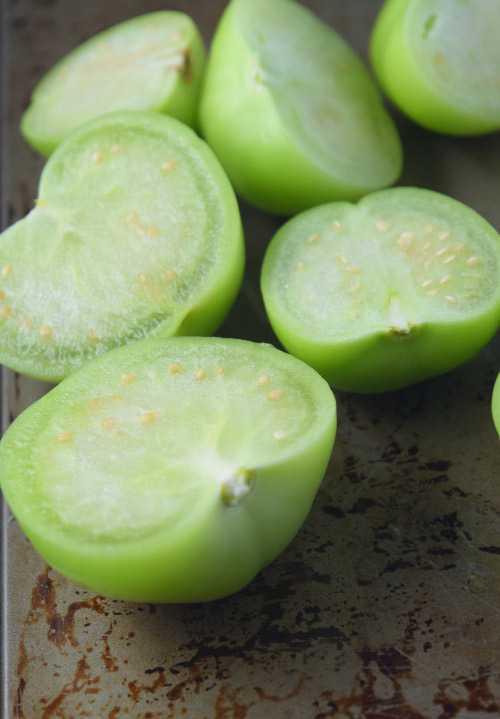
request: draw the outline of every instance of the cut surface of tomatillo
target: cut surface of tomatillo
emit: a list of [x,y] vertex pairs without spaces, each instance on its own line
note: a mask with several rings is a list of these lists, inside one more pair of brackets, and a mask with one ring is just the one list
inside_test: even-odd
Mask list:
[[102,594],[128,600],[160,602],[203,601],[225,596],[242,588],[291,541],[307,515],[330,458],[336,427],[335,399],[327,383],[309,366],[269,345],[229,339],[184,337],[146,340],[108,352],[77,371],[23,413],[7,431],[0,445],[0,479],[5,497],[30,541],[49,564],[72,580]]
[[196,125],[197,106],[205,61],[205,48],[200,34],[193,20],[184,13],[172,11],[159,11],[134,18],[114,26],[89,39],[58,62],[40,82],[35,89],[29,106],[22,118],[21,131],[27,141],[44,155],[50,154],[60,142],[84,122],[103,114],[120,110],[152,110],[166,113],[192,126]]
[[340,36],[303,6],[290,0],[232,0],[219,23],[210,51],[200,105],[200,124],[205,137],[220,159],[236,189],[245,199],[268,211],[289,214],[331,200],[354,200],[371,191],[392,184],[399,176],[402,160],[401,144],[393,122],[383,106],[378,89],[361,60]]
[[456,200],[432,191],[414,188],[396,188],[371,194],[355,205],[347,203],[331,203],[305,212],[286,223],[273,238],[267,251],[262,270],[262,290],[267,313],[275,332],[287,350],[315,368],[336,388],[358,392],[379,392],[397,389],[448,371],[470,359],[489,341],[500,325],[500,237],[490,224],[474,211]]
[[386,0],[375,24],[371,40],[371,55],[374,68],[382,87],[394,103],[414,121],[432,130],[452,135],[473,135],[496,131],[500,128],[500,3],[496,0]]
[[235,298],[241,282],[244,254],[241,221],[234,193],[225,174],[209,147],[189,128],[176,120],[157,113],[123,112],[103,116],[81,127],[51,155],[42,173],[36,208],[0,236],[0,362],[15,370],[50,381],[58,381],[91,358],[121,344],[129,343],[150,335],[212,334],[222,321]]

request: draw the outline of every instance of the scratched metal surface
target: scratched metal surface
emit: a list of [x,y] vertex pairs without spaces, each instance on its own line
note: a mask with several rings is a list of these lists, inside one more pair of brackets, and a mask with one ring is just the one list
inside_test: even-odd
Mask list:
[[[339,430],[333,458],[308,520],[292,545],[240,594],[208,605],[176,606],[132,605],[95,596],[62,579],[35,554],[4,506],[2,535],[3,719],[102,719],[268,719],[428,719],[500,716],[500,491],[498,479],[500,445],[490,417],[490,394],[500,363],[500,340],[498,336],[475,360],[446,376],[388,396],[366,397],[338,393]],[[77,43],[106,26],[165,4],[154,0],[74,3],[70,0],[3,0],[2,32],[3,76],[2,203],[4,224],[24,216],[34,199],[42,161],[18,136],[18,121],[33,86],[52,63]],[[396,116],[407,149],[403,184],[416,184],[444,191],[470,204],[500,229],[500,137],[455,141],[420,131]],[[242,205],[250,266],[242,293],[221,333],[259,340],[273,340],[259,301],[257,278],[264,247],[279,222]],[[347,3],[311,0],[306,3],[337,28],[365,58],[367,39],[380,0],[351,0]],[[46,385],[2,371],[3,426],[47,389]],[[209,40],[224,1],[180,0],[169,5],[191,13]]]

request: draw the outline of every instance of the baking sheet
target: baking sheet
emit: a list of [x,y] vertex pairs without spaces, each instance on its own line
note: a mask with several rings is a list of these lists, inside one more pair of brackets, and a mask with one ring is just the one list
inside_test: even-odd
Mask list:
[[[500,443],[490,416],[491,389],[500,367],[500,337],[496,337],[474,360],[450,374],[389,395],[367,397],[338,392],[339,428],[332,460],[307,522],[289,548],[238,595],[205,605],[136,605],[98,597],[65,581],[37,556],[4,506],[2,512],[3,717],[25,719],[165,719],[183,717],[190,719],[428,719],[500,716],[500,490],[498,478]],[[36,83],[48,68],[75,45],[104,27],[141,13],[166,7],[152,0],[115,2],[56,0],[1,0],[2,20],[2,226],[22,217],[31,208],[43,161],[18,135],[19,118]],[[395,113],[405,146],[406,160],[402,183],[437,189],[469,204],[500,230],[500,135],[465,140],[440,137],[419,129]],[[258,291],[258,276],[265,245],[282,221],[241,204],[249,256],[243,291],[219,334],[276,342],[265,319]],[[336,28],[365,59],[370,28],[381,2],[377,0],[303,2]],[[49,386],[2,369],[2,428],[46,390]],[[186,0],[167,4],[192,15],[208,43],[225,1]]]

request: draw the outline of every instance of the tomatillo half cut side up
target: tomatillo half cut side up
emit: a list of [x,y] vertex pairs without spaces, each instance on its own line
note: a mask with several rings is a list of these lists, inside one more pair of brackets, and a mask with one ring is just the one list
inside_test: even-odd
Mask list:
[[48,563],[70,579],[101,594],[126,600],[160,602],[189,602],[215,599],[238,591],[287,546],[305,520],[330,458],[336,427],[336,404],[328,384],[309,366],[271,346],[224,338],[182,338],[145,340],[107,353],[80,369],[20,415],[6,433],[0,445],[0,474],[2,490],[13,512],[31,542]]
[[223,320],[238,291],[242,279],[244,252],[241,222],[236,197],[225,174],[209,147],[187,126],[162,114],[130,112],[108,114],[82,126],[55,151],[43,169],[36,208],[0,236],[0,362],[15,370],[49,381],[58,381],[91,358],[121,344],[126,344],[151,335],[212,334]]
[[400,175],[402,160],[401,144],[393,122],[383,106],[379,92],[363,63],[341,37],[304,7],[290,0],[232,0],[219,23],[210,51],[200,105],[200,122],[203,133],[223,164],[237,192],[251,203],[271,212],[290,214],[330,200],[354,200],[371,191],[392,184]]
[[334,387],[353,392],[380,392],[394,390],[451,370],[471,358],[489,341],[500,325],[500,237],[490,224],[474,211],[456,200],[432,191],[414,188],[396,188],[373,193],[356,204],[333,203],[309,210],[287,222],[273,238],[265,256],[261,281],[266,310],[276,334],[287,349],[319,371]]
[[31,103],[22,118],[21,131],[27,141],[44,155],[50,154],[60,142],[84,122],[100,115],[119,110],[152,110],[166,113],[192,126],[197,123],[197,108],[206,55],[202,38],[193,20],[184,13],[172,11],[159,11],[131,19],[110,28],[89,39],[57,63],[39,83],[32,96]]
[[387,0],[376,21],[371,40],[371,55],[373,66],[383,88],[394,103],[413,120],[431,130],[451,135],[475,135],[500,130],[500,3],[496,0]]

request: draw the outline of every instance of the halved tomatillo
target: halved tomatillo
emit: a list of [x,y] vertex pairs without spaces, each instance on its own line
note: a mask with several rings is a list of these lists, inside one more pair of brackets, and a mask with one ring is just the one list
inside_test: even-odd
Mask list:
[[2,490],[13,512],[31,542],[50,565],[74,581],[104,595],[135,601],[178,602],[211,600],[238,591],[285,548],[306,518],[330,457],[336,429],[335,399],[326,382],[310,367],[271,346],[230,339],[185,337],[147,340],[113,350],[78,370],[20,415],[6,433],[0,445],[0,474]]
[[497,0],[386,0],[374,26],[371,42],[371,56],[374,68],[382,87],[393,102],[414,121],[431,130],[454,135],[472,135],[500,130],[500,4]]
[[397,389],[450,370],[471,358],[489,341],[500,325],[500,237],[493,227],[478,214],[458,201],[432,191],[415,188],[395,188],[368,195],[357,204],[333,203],[309,210],[287,222],[274,237],[267,251],[262,270],[262,291],[267,312],[273,328],[286,349],[315,368],[336,388],[358,392],[379,392]]
[[44,155],[50,154],[58,144],[83,123],[97,116],[119,110],[149,110],[163,112],[195,127],[197,121],[197,107],[205,62],[205,50],[202,38],[193,20],[184,13],[172,11],[158,11],[127,20],[90,38],[59,61],[38,84],[33,93],[30,105],[22,117],[21,130],[27,141]]
[[304,7],[290,0],[232,0],[219,23],[210,51],[200,105],[200,124],[205,137],[221,161],[237,192],[250,202],[268,211],[289,214],[332,200],[354,200],[371,191],[392,184],[401,172],[402,148],[394,124],[383,106],[377,87],[360,59],[341,37]]
[[216,330],[230,308],[240,286],[243,271],[244,249],[240,216],[234,193],[226,176],[209,147],[186,125],[159,113],[122,112],[103,116],[83,125],[52,154],[43,170],[35,209],[0,236],[0,362],[17,371],[50,381],[57,381],[93,357],[121,344],[126,344],[151,335],[210,334]]

